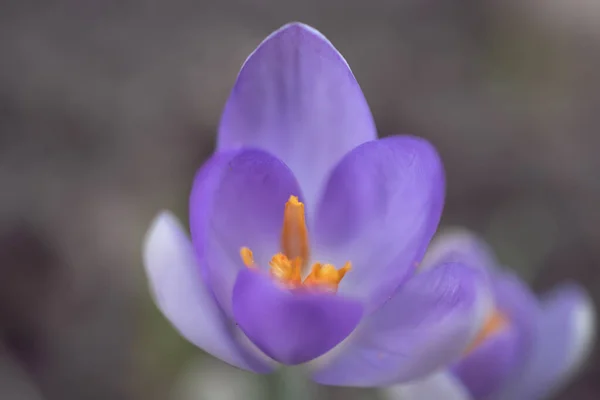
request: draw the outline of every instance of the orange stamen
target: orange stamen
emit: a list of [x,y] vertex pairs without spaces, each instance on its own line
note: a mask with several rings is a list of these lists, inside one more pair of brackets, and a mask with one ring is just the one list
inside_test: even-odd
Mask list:
[[250,268],[254,268],[256,267],[253,256],[253,252],[248,248],[243,246],[240,250],[240,255],[245,265]]
[[351,262],[347,262],[342,268],[336,269],[332,264],[327,264],[315,263],[312,268],[311,272],[303,282],[304,286],[317,286],[334,291],[337,291],[339,283],[348,271],[351,270]]
[[283,224],[281,239],[281,245],[282,251],[290,260],[300,258],[302,265],[308,261],[309,255],[309,247],[308,232],[306,224],[305,215],[304,204],[300,202],[296,196],[291,196],[285,205]]
[[508,321],[506,317],[496,309],[491,314],[486,321],[484,325],[475,338],[468,347],[464,354],[468,354],[474,350],[478,347],[487,339],[494,334],[502,330],[508,325]]
[[[342,268],[337,269],[331,264],[316,263],[312,266],[311,271],[304,281],[302,281],[302,271],[308,262],[310,256],[309,241],[304,206],[296,196],[291,196],[285,205],[281,241],[282,252],[274,255],[269,263],[271,276],[285,286],[291,289],[303,287],[321,289],[336,292],[340,282],[345,275],[351,268],[351,263],[347,262]],[[243,262],[248,268],[257,268],[252,251],[246,247],[242,247],[239,253]]]
[[273,256],[269,264],[271,268],[270,271],[271,275],[281,282],[291,287],[298,287],[301,283],[301,263],[299,257],[291,261],[286,255],[279,253]]

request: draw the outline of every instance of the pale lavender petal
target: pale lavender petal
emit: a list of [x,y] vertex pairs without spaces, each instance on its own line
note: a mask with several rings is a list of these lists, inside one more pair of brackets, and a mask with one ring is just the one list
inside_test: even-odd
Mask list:
[[496,308],[506,316],[518,334],[515,338],[516,353],[520,359],[515,362],[522,367],[515,366],[511,375],[511,379],[521,374],[525,359],[530,357],[536,337],[536,317],[539,308],[538,301],[528,286],[514,274],[505,270],[498,269],[493,273],[491,284]]
[[383,393],[386,400],[472,400],[465,388],[450,374],[446,372],[438,372],[421,380],[405,384],[397,385],[384,389]]
[[216,357],[236,367],[260,373],[267,373],[273,368],[249,352],[236,341],[234,327],[225,317],[202,280],[192,245],[175,217],[167,212],[162,212],[154,221],[146,237],[144,245],[144,262],[152,294],[158,307],[175,328],[189,341]]
[[445,264],[416,275],[404,285],[398,293],[379,310],[369,316],[337,356],[315,372],[313,379],[322,384],[349,386],[378,386],[406,382],[423,377],[459,358],[482,325],[485,316],[489,311],[489,301],[483,272],[456,264]]
[[270,277],[263,273],[250,270],[241,271],[235,285],[233,296],[233,311],[237,324],[257,347],[272,358],[280,362],[291,365],[307,362],[327,352],[348,336],[359,323],[362,315],[362,307],[359,302],[328,293],[292,292],[276,285]]
[[536,400],[545,398],[561,387],[577,371],[589,354],[595,337],[595,312],[593,304],[585,292],[579,287],[572,285],[567,285],[554,290],[543,302],[537,325],[535,344],[532,355],[519,379],[515,381],[497,398],[505,400]]
[[209,284],[224,311],[231,316],[231,298],[234,283],[239,271],[246,268],[240,257],[240,248],[249,247],[254,253],[254,257],[258,266],[268,268],[268,263],[272,256],[280,251],[280,240],[285,204],[292,194],[302,199],[299,187],[290,169],[278,159],[262,150],[250,149],[243,149],[230,156],[215,155],[219,160],[209,160],[209,168],[206,173],[200,172],[194,186],[190,200],[191,218],[194,245],[204,263]]
[[271,152],[287,164],[293,171],[301,185],[309,206],[313,206],[319,190],[329,171],[345,154],[357,145],[376,138],[375,126],[365,98],[348,65],[342,56],[324,36],[311,27],[298,23],[293,23],[284,26],[265,39],[246,61],[242,68],[223,113],[219,130],[218,148],[257,147]]
[[523,360],[519,353],[518,338],[519,332],[514,326],[510,325],[504,329],[490,337],[452,367],[452,371],[468,390],[471,395],[477,399],[486,398],[500,389],[515,369]]
[[334,169],[318,207],[314,221],[315,255],[317,259],[339,265],[351,260],[353,268],[345,277],[340,286],[340,292],[361,296],[367,306],[367,312],[371,312],[387,300],[406,277],[413,273],[438,225],[443,205],[445,185],[443,170],[439,157],[433,146],[423,139],[407,136],[396,136],[366,143],[354,149]]
[[433,265],[437,265],[443,262],[458,262],[475,268],[494,269],[498,264],[491,248],[479,237],[475,234],[465,229],[457,228],[445,229],[433,239],[429,247],[421,265],[421,269],[426,269]]

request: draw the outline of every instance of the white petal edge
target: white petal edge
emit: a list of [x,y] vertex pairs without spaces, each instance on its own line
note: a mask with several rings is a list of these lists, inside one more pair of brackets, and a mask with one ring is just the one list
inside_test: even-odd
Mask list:
[[573,312],[571,321],[573,340],[571,344],[570,355],[562,382],[565,383],[580,371],[584,365],[593,347],[596,334],[596,311],[590,297],[586,294],[583,300]]
[[170,211],[162,211],[154,220],[146,236],[143,247],[143,258],[151,293],[158,308],[180,334],[189,341],[214,356],[232,365],[242,369],[259,372],[266,372],[270,369],[265,360],[249,354],[234,337],[239,333],[230,325],[202,280],[192,244],[176,217]]
[[265,38],[246,59],[242,65],[241,70],[243,70],[246,64],[262,46],[262,45],[270,40],[282,32],[294,26],[299,27],[309,32],[313,35],[317,37],[328,45],[336,53],[345,64],[349,71],[352,73],[351,69],[348,63],[341,53],[338,51],[328,38],[325,37],[321,32],[314,28],[306,24],[296,21],[286,24],[274,31]]
[[457,379],[447,372],[439,372],[421,380],[406,384],[392,386],[383,390],[385,400],[472,400],[467,391]]

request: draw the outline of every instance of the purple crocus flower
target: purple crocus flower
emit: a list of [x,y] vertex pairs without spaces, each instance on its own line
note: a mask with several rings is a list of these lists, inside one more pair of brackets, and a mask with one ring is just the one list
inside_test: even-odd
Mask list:
[[[453,395],[447,399],[536,400],[546,398],[561,386],[581,367],[592,347],[595,328],[595,314],[593,304],[583,289],[573,284],[563,284],[537,300],[528,288],[513,274],[499,268],[494,256],[484,243],[474,235],[464,231],[454,231],[439,236],[432,244],[423,263],[423,268],[444,261],[459,262],[486,270],[493,289],[495,308],[481,332],[463,358],[450,367],[446,377],[432,377],[408,386],[408,390],[436,390],[452,381]],[[407,390],[402,386],[392,389],[395,394]],[[419,400],[434,400],[425,397]]]
[[270,373],[276,366],[305,364],[315,382],[334,385],[373,386],[411,380],[424,375],[460,356],[485,320],[485,279],[483,273],[457,263],[443,263],[410,279],[438,226],[444,199],[444,173],[437,151],[425,140],[408,136],[396,136],[378,140],[369,107],[346,61],[323,35],[306,25],[294,23],[284,26],[264,40],[245,62],[226,105],[218,131],[217,150],[196,175],[190,197],[191,242],[173,215],[164,211],[154,221],[146,239],[144,257],[151,288],[159,308],[181,334],[202,349],[236,367],[260,373]]

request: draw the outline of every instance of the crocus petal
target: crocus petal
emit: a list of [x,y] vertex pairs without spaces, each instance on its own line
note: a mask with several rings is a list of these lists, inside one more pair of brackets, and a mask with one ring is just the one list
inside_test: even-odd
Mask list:
[[163,212],[154,220],[145,240],[144,249],[144,262],[152,294],[158,307],[175,328],[188,340],[212,355],[236,367],[260,373],[270,372],[271,368],[261,360],[255,357],[238,344],[234,337],[235,331],[225,318],[211,294],[202,281],[191,243],[174,216],[167,212]]
[[198,171],[195,177],[190,197],[189,208],[190,228],[192,240],[196,251],[197,260],[199,261],[202,275],[204,280],[208,281],[208,271],[206,265],[204,246],[209,232],[209,221],[213,199],[220,182],[222,173],[227,167],[230,162],[240,152],[235,150],[215,152],[208,161],[206,161]]
[[450,374],[443,372],[439,372],[421,380],[405,384],[397,385],[384,389],[384,397],[388,400],[470,400],[471,398],[463,386]]
[[301,185],[309,205],[313,204],[320,187],[332,167],[353,147],[377,137],[372,116],[361,90],[344,58],[324,36],[311,27],[298,23],[291,23],[269,35],[249,57],[243,66],[224,110],[219,130],[218,149],[234,148],[245,146],[261,148],[272,153],[282,160],[293,170]]
[[494,269],[498,264],[491,249],[481,238],[467,230],[459,228],[453,228],[444,230],[433,239],[421,264],[420,268],[425,269],[444,262],[458,262],[475,268]]
[[324,195],[319,204],[314,222],[315,257],[339,265],[351,260],[353,268],[344,278],[339,288],[340,292],[364,297],[369,312],[377,308],[389,298],[401,282],[414,271],[438,225],[443,205],[445,184],[441,162],[435,149],[425,140],[407,136],[396,136],[366,143],[354,149],[335,167],[327,184]]
[[518,352],[518,338],[519,332],[513,325],[509,325],[504,329],[486,340],[452,367],[452,371],[456,377],[460,380],[474,398],[479,399],[486,398],[491,394],[499,390],[522,360],[522,358]]
[[581,365],[589,354],[595,335],[595,312],[592,302],[581,288],[573,285],[567,285],[554,290],[545,300],[538,320],[536,340],[532,356],[519,379],[497,398],[505,400],[535,400],[545,398],[560,387]]
[[268,263],[272,256],[280,251],[280,240],[285,204],[291,195],[302,197],[299,187],[290,169],[278,159],[262,150],[244,149],[223,157],[219,152],[215,156],[221,159],[208,161],[209,169],[205,172],[200,172],[195,183],[190,200],[193,239],[197,252],[203,255],[209,285],[224,311],[231,316],[231,297],[234,283],[239,271],[246,268],[240,257],[240,249],[247,246],[253,251],[257,267],[268,267]]
[[313,379],[322,384],[349,386],[378,386],[406,382],[419,379],[459,357],[481,327],[485,315],[489,310],[484,277],[481,272],[458,264],[445,264],[419,274],[408,281],[394,297],[375,313],[371,314],[335,358],[315,372]]
[[359,302],[328,293],[292,292],[277,286],[268,275],[255,271],[245,270],[240,273],[235,285],[233,296],[233,310],[236,322],[242,330],[258,348],[275,360],[291,365],[307,362],[327,352],[348,336],[358,324],[362,315],[362,308]]

